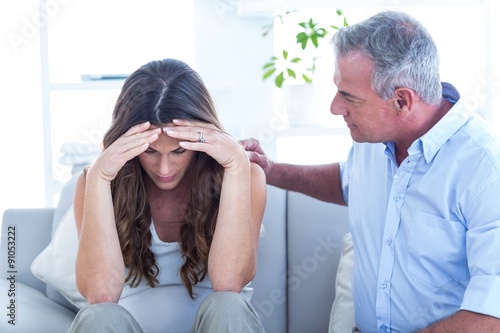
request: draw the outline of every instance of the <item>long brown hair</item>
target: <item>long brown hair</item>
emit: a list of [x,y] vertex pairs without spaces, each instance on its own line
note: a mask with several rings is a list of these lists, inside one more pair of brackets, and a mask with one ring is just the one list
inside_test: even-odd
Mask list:
[[[159,61],[153,61],[142,66],[127,78],[113,112],[112,125],[104,137],[103,144],[104,150],[133,126],[148,121],[153,125],[162,126],[176,119],[198,120],[213,124],[222,130],[213,102],[207,89],[200,76],[184,62],[173,59],[166,59]],[[159,271],[155,257],[150,248],[152,237],[150,230],[151,214],[147,196],[148,190],[147,177],[137,157],[126,163],[111,184],[115,218],[121,249],[125,264],[129,271],[125,281],[130,283],[134,288],[144,278],[152,288],[159,283],[157,279]],[[180,247],[185,260],[180,270],[180,276],[191,297],[194,298],[193,285],[204,279],[207,273],[208,254],[215,228],[218,211],[223,172],[222,166],[205,153],[196,152],[191,166],[193,174],[188,208],[180,230]]]

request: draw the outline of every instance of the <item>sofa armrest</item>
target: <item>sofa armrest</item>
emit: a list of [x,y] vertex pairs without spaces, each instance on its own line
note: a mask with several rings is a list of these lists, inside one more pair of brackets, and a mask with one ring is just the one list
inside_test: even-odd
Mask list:
[[[17,283],[22,283],[39,290],[45,294],[45,283],[32,275],[30,267],[33,260],[49,243],[51,239],[54,208],[31,208],[29,209],[7,209],[4,213],[2,221],[2,225],[0,249],[0,271],[2,275],[7,275],[15,274]],[[13,266],[9,267],[9,257]],[[7,273],[12,271],[16,273]]]

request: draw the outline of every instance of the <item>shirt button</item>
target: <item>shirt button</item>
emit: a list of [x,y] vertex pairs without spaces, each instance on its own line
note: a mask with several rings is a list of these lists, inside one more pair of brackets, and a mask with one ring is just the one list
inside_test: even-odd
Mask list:
[[391,238],[387,238],[386,240],[386,244],[389,245],[393,244],[392,243],[392,239]]
[[393,199],[395,200],[393,201],[399,201],[400,200],[400,196],[398,195],[394,195]]
[[387,283],[386,282],[382,282],[380,285],[381,288],[385,289],[387,287]]
[[388,327],[385,325],[381,325],[379,329],[379,332],[384,333],[388,332]]

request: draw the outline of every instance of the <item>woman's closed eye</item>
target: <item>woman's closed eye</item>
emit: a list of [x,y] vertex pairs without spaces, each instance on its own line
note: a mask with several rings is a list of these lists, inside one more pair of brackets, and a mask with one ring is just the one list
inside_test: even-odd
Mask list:
[[[179,155],[184,153],[188,150],[187,149],[180,147],[172,151],[173,154],[177,154]],[[152,148],[149,148],[145,150],[144,153],[150,154],[157,153],[158,151]]]
[[188,150],[187,149],[180,147],[179,148],[173,151],[172,152],[172,153],[176,154],[180,154],[179,155],[184,153]]

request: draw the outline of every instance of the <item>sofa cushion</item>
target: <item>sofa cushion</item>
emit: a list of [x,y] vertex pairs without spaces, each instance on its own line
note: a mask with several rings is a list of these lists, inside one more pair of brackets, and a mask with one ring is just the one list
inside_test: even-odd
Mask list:
[[266,332],[282,333],[287,332],[287,288],[286,277],[287,273],[286,250],[286,191],[269,185],[267,187],[267,198],[265,211],[262,223],[265,231],[259,240],[257,272],[251,284],[254,289],[254,293],[252,299],[252,303],[259,316]]
[[[73,204],[74,190],[76,183],[81,171],[73,172],[76,169],[73,166],[72,176],[70,180],[66,182],[61,191],[60,199],[56,208],[55,208],[53,220],[52,225],[52,235],[54,235],[57,229],[63,218],[67,213]],[[76,312],[78,309],[74,304],[68,301],[66,297],[62,296],[60,292],[49,284],[46,287],[46,291],[47,297],[60,304]]]
[[354,308],[352,296],[352,270],[354,262],[354,248],[350,232],[344,236],[343,243],[342,253],[337,272],[335,291],[335,297],[331,312],[329,331],[331,333],[351,332],[353,327],[355,326],[354,315]]
[[[7,314],[2,313],[2,320],[0,320],[0,332],[23,333],[32,333],[30,332],[43,333],[67,332],[73,320],[75,313],[54,302],[46,297],[41,291],[18,282],[15,287],[14,310],[5,309],[4,306],[9,306],[10,303],[2,302],[2,307]],[[6,279],[0,279],[0,289],[2,293],[10,288],[10,282]],[[14,326],[8,321],[15,319]],[[14,316],[10,316],[11,312]]]
[[288,286],[288,333],[319,332],[328,332],[330,315],[335,293],[335,279],[342,248],[342,238],[349,232],[348,211],[347,207],[320,201],[296,192],[288,192],[287,204],[288,208],[287,218],[288,266],[287,278]]
[[81,308],[87,304],[86,300],[81,296],[76,287],[75,276],[75,267],[78,244],[78,239],[72,205],[62,219],[56,230],[50,243],[33,261],[31,265],[31,270],[34,275],[56,290],[61,294],[72,304],[77,308]]
[[51,238],[51,223],[54,212],[54,208],[33,208],[27,209],[17,208],[15,209],[7,209],[4,213],[2,222],[1,247],[0,271],[4,273],[8,271],[7,264],[8,250],[7,243],[12,240],[8,237],[14,237],[16,250],[15,257],[15,261],[16,279],[18,283],[22,283],[45,292],[46,285],[32,274],[30,267],[33,260],[48,244]]
[[76,174],[71,177],[71,179],[66,182],[61,191],[60,198],[56,208],[54,212],[52,228],[52,235],[54,235],[59,225],[63,218],[67,213],[70,208],[73,204],[74,191],[77,180],[80,175]]

